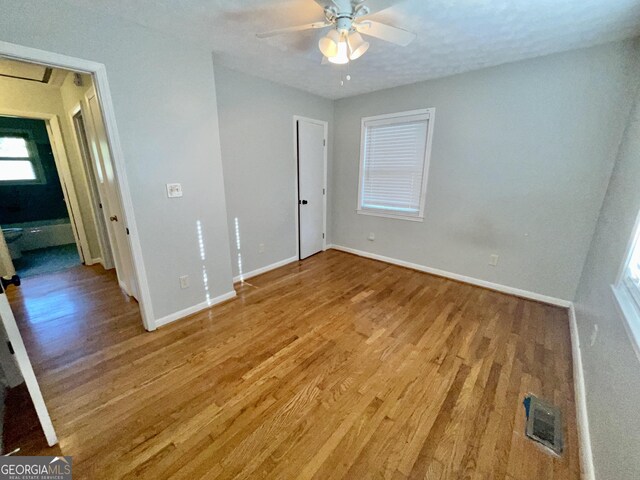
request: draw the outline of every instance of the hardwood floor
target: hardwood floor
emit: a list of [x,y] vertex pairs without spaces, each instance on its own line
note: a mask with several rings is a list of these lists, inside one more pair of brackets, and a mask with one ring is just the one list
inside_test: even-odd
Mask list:
[[[238,298],[150,333],[143,332],[135,303],[120,294],[113,274],[91,267],[78,268],[53,280],[50,276],[31,279],[18,291],[11,289],[11,300],[58,433],[62,453],[74,456],[74,478],[267,478],[512,479],[579,479],[579,470],[568,318],[565,310],[335,251],[329,251],[237,284]],[[566,449],[561,459],[552,456],[524,437],[523,397],[530,392],[557,403],[564,412]]]

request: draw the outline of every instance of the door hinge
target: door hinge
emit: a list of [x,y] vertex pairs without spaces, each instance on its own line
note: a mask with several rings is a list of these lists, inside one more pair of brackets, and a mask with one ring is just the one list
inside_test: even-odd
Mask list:
[[130,234],[130,233],[128,228],[125,228],[127,236],[128,235]]
[[325,188],[323,188],[323,195],[325,195]]
[[326,139],[323,139],[323,146],[326,146]]
[[9,341],[7,341],[7,344],[10,354],[14,355],[15,353],[14,349],[11,342]]
[[322,236],[323,240],[325,238],[325,234],[323,232]]

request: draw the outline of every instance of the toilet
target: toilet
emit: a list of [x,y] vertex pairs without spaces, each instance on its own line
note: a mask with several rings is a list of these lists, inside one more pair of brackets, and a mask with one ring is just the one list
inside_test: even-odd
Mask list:
[[22,255],[20,240],[23,234],[23,228],[7,228],[2,230],[3,234],[9,250],[10,255],[12,260],[21,259]]

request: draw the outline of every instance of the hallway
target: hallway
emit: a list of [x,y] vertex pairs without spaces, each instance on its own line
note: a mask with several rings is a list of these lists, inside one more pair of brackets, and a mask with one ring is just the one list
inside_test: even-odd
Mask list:
[[[144,332],[140,319],[138,304],[120,291],[114,271],[105,271],[100,265],[92,266],[77,266],[60,271],[26,278],[19,288],[10,286],[6,292],[58,433],[64,430],[64,424],[59,421],[58,411],[66,404],[63,393],[74,389],[104,371],[102,365],[90,362],[113,341],[113,334],[123,342]],[[5,441],[5,452],[21,447],[21,455],[54,455],[60,452],[59,446],[48,449],[25,387],[22,385],[10,391],[7,400],[6,422],[3,434]]]

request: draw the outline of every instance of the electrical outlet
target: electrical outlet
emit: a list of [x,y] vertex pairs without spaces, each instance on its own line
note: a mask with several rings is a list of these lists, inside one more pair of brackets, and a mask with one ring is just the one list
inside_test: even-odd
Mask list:
[[181,197],[183,196],[182,187],[180,183],[167,183],[166,186],[167,192],[167,196],[170,198],[176,198]]
[[375,235],[372,231],[370,234],[369,232],[368,239],[370,241],[374,241],[375,239]]
[[189,287],[189,277],[188,275],[184,275],[179,277],[180,285],[181,289],[185,289]]
[[259,244],[258,252],[260,253],[264,253],[265,251],[265,245],[262,243]]
[[490,255],[489,264],[491,266],[496,266],[498,265],[499,255],[495,254],[491,254],[493,255]]

